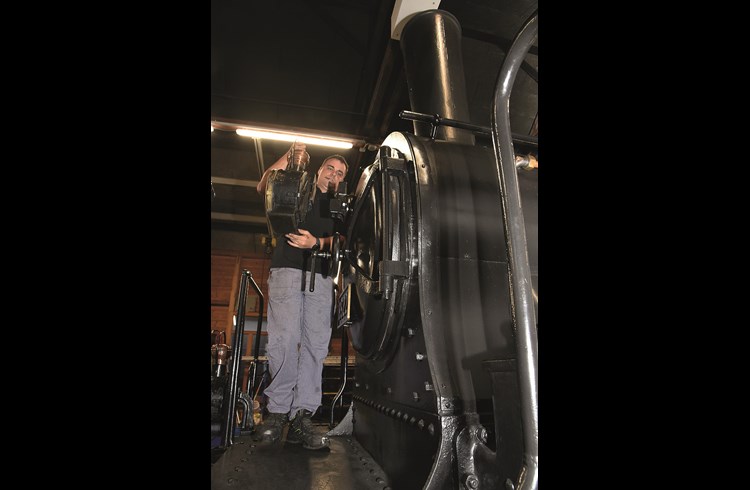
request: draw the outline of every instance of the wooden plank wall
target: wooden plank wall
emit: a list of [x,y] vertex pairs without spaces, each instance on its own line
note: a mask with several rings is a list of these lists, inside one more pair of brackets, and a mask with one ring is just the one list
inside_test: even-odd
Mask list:
[[[271,256],[260,252],[244,252],[232,250],[213,249],[211,253],[211,329],[225,332],[227,344],[232,344],[233,315],[236,309],[236,300],[238,294],[241,270],[250,270],[252,276],[264,295],[263,316],[267,318],[268,289],[267,282],[270,266]],[[246,315],[245,324],[256,325],[257,321],[259,302],[252,286],[250,286],[246,308]],[[341,330],[335,329],[332,334],[329,355],[341,356]],[[251,333],[247,348],[243,355],[249,355],[253,341],[254,333]],[[354,357],[354,351],[350,341],[348,356]]]

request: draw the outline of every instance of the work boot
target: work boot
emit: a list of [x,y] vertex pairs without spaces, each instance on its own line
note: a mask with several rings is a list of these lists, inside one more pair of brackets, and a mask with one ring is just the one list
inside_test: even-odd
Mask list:
[[302,443],[303,447],[307,449],[316,450],[329,447],[329,439],[325,435],[315,433],[314,427],[311,420],[312,412],[303,409],[297,412],[297,414],[291,422],[287,437],[287,442],[294,444],[298,444]]
[[288,421],[287,414],[277,413],[270,413],[263,422],[257,429],[259,435],[258,440],[265,442],[275,443],[279,440],[284,428]]

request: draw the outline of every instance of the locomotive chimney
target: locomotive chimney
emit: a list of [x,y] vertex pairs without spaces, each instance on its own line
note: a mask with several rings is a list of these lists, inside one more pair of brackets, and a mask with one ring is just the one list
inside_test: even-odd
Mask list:
[[[400,41],[412,111],[427,114],[437,114],[442,118],[454,119],[466,122],[470,121],[461,46],[462,33],[458,20],[448,12],[440,10],[427,10],[417,14],[404,26]],[[474,136],[470,131],[441,125],[436,134],[436,139],[472,145],[474,144]],[[414,121],[414,133],[419,136],[429,137],[431,124]]]

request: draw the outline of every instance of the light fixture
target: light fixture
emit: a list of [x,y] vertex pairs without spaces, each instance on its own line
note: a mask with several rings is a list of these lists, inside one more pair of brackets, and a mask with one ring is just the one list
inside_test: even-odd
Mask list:
[[291,142],[298,141],[306,144],[324,146],[345,149],[350,149],[354,146],[352,142],[339,139],[315,136],[309,134],[289,132],[264,130],[247,128],[238,128],[235,133],[241,136]]

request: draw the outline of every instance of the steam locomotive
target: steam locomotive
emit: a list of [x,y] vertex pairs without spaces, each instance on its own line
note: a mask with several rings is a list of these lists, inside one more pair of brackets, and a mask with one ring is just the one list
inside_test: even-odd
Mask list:
[[[352,397],[350,444],[385,476],[355,488],[426,489],[538,488],[537,421],[538,175],[536,138],[511,133],[507,107],[515,76],[537,33],[537,14],[527,20],[507,54],[497,83],[491,129],[468,124],[469,117],[460,47],[461,29],[454,15],[433,9],[415,15],[403,29],[401,43],[412,111],[403,111],[402,117],[413,120],[415,133],[395,132],[386,137],[373,161],[363,169],[352,193],[339,192],[336,211],[345,224],[346,235],[325,258],[338,268],[335,325],[349,336],[356,355],[356,377]],[[226,464],[216,464],[212,470],[212,489],[243,486],[241,477]],[[285,212],[297,217],[306,204],[303,193],[290,193],[302,197]],[[298,187],[305,173],[297,171],[288,185]]]

